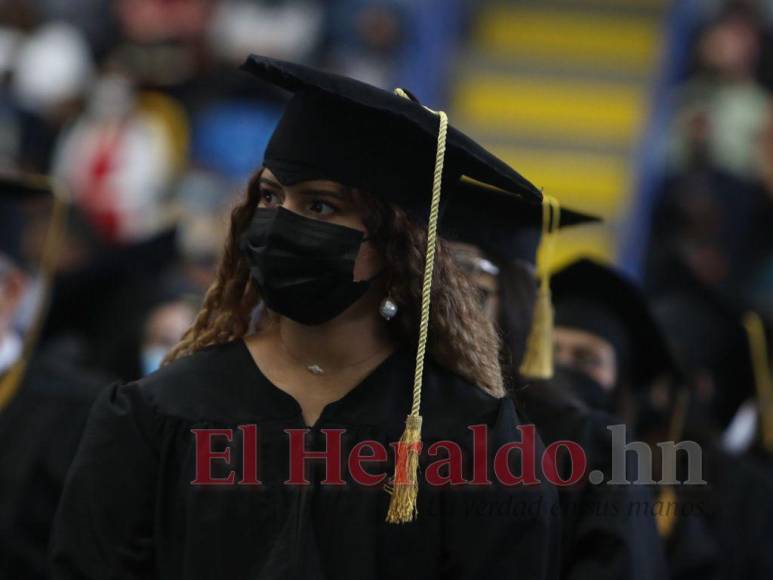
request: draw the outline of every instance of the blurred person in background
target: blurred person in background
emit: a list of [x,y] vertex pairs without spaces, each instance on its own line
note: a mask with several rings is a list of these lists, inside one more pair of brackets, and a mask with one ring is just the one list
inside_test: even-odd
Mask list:
[[[611,476],[612,439],[607,427],[621,422],[606,411],[591,407],[578,393],[604,390],[592,377],[574,369],[560,368],[549,378],[536,379],[523,375],[522,363],[527,350],[535,348],[534,341],[529,335],[537,293],[536,263],[538,246],[543,235],[542,207],[525,204],[519,206],[508,203],[505,197],[493,197],[486,203],[481,202],[481,186],[463,183],[453,194],[443,225],[446,235],[456,242],[452,247],[454,256],[477,290],[482,308],[503,337],[502,362],[510,393],[521,413],[534,423],[545,444],[568,440],[579,443],[585,452],[587,463],[586,474],[593,470],[600,470],[608,480]],[[562,520],[561,579],[626,578],[657,579],[667,577],[665,558],[652,512],[631,513],[631,509],[655,501],[648,487],[593,485],[584,477],[572,486],[558,488]],[[562,208],[557,221],[567,228],[596,219],[589,216]],[[563,477],[568,478],[574,467],[565,455],[558,465]],[[626,479],[636,479],[636,466],[630,454],[627,458]],[[488,227],[482,227],[483,215],[488,216]],[[541,346],[552,350],[552,342]]]
[[163,115],[143,107],[128,72],[108,66],[97,80],[86,109],[79,119],[63,134],[58,145],[54,174],[70,187],[74,198],[101,237],[108,243],[126,243],[145,239],[167,225],[171,219],[167,194],[184,158],[178,148],[187,146],[185,133],[180,143],[179,134]]
[[[127,354],[136,348],[138,337],[137,325],[155,303],[159,290],[178,276],[175,272],[180,260],[176,229],[171,227],[141,242],[119,246],[106,245],[97,239],[83,258],[58,272],[43,337],[48,342],[71,345],[72,353],[82,364],[114,379],[126,379],[137,376],[138,368],[135,356]],[[182,289],[189,286],[181,282]],[[116,328],[124,329],[116,334]],[[127,363],[127,355],[132,362]]]
[[311,0],[220,0],[214,13],[209,33],[210,46],[217,56],[230,65],[238,64],[246,53],[260,53],[284,59],[305,62],[314,62],[322,37],[324,9],[331,9],[324,3]]
[[324,52],[325,62],[335,70],[339,70],[348,75],[383,88],[394,86],[397,82],[398,64],[403,56],[409,53],[412,43],[410,36],[413,32],[410,26],[411,4],[402,0],[343,0],[333,3],[332,9],[327,13],[327,34]]
[[216,3],[209,0],[113,0],[114,8],[126,39],[130,41],[149,44],[168,40],[172,38],[179,39],[200,36],[206,28]]
[[84,36],[97,60],[110,49],[120,34],[115,17],[115,0],[6,0],[4,4],[13,6],[8,10],[18,11],[22,10],[31,12],[40,22],[64,22],[77,28]]
[[553,334],[556,364],[587,375],[601,388],[577,393],[589,406],[618,414],[633,425],[637,398],[661,380],[670,380],[675,366],[664,338],[653,317],[643,293],[634,282],[612,267],[588,258],[583,258],[569,264],[551,276],[551,288],[555,314],[555,328]]
[[49,169],[53,153],[53,146],[60,131],[78,112],[91,87],[94,66],[89,46],[80,31],[71,25],[63,22],[30,23],[30,29],[6,29],[5,33],[7,41],[0,49],[7,53],[1,58],[10,64],[7,88],[4,101],[15,111],[16,128],[15,150],[11,153],[8,165],[36,172],[45,172]]
[[[104,384],[105,377],[86,372],[54,346],[39,344],[39,332],[46,316],[46,296],[54,269],[53,252],[63,242],[58,205],[64,201],[52,199],[49,181],[39,176],[3,174],[0,178],[0,577],[35,580],[47,578],[47,548],[51,524],[68,469],[77,447],[91,404]],[[35,301],[33,321],[20,327],[16,322],[26,297],[33,288],[39,288],[44,295]]]
[[732,300],[753,301],[762,307],[769,306],[763,298],[758,296],[759,275],[770,263],[773,256],[773,232],[769,225],[773,215],[773,198],[765,190],[761,183],[739,179],[729,174],[705,166],[694,168],[686,173],[667,177],[661,186],[653,213],[650,241],[646,265],[646,286],[649,293],[658,293],[681,284],[678,274],[684,266],[688,268],[689,274]]
[[196,311],[190,302],[173,295],[159,303],[155,308],[151,309],[142,326],[142,339],[139,347],[138,360],[141,371],[140,375],[148,375],[159,369],[165,357],[180,340],[185,332],[193,323]]
[[[119,336],[110,338],[102,348],[94,349],[101,367],[116,380],[127,381],[134,380],[158,370],[165,356],[178,342],[193,322],[200,302],[200,296],[182,280],[168,278],[149,283],[132,290],[139,293],[142,298],[131,300],[124,298],[118,303],[111,303],[103,317],[107,319],[105,325],[115,328],[118,324],[122,330]],[[119,315],[118,310],[124,311]]]
[[773,164],[773,112],[768,94],[755,79],[762,35],[759,20],[751,9],[743,5],[731,5],[718,16],[702,34],[696,47],[698,66],[695,76],[679,89],[675,130],[671,147],[671,164],[683,170],[688,168],[692,157],[691,128],[699,117],[705,126],[705,152],[708,162],[718,169],[745,180],[765,182],[769,189],[773,186],[770,169]]
[[763,22],[746,3],[730,3],[708,25],[699,38],[696,47],[697,71],[677,91],[676,110],[667,171],[656,196],[646,269],[648,292],[659,292],[665,287],[678,285],[670,273],[680,265],[687,265],[691,275],[726,295],[731,300],[752,301],[757,307],[770,313],[764,292],[772,286],[760,273],[770,270],[773,257],[773,238],[769,224],[773,214],[773,198],[770,178],[773,165],[773,113],[769,96],[756,78]]
[[[773,480],[770,468],[770,453],[763,444],[770,441],[770,408],[762,404],[769,397],[760,397],[753,355],[756,340],[742,324],[742,315],[694,278],[685,278],[685,283],[659,295],[653,300],[653,309],[683,370],[685,395],[680,405],[673,405],[672,417],[681,425],[679,438],[696,441],[701,445],[704,486],[674,488],[681,509],[666,530],[665,537],[674,578],[763,579],[773,575],[773,558],[770,551],[770,540],[773,535]],[[684,477],[687,467],[682,456],[677,466],[677,477]],[[668,421],[660,421],[661,429],[669,430]],[[657,424],[650,419],[650,431],[655,430]]]
[[179,256],[177,263],[165,274],[172,286],[180,285],[191,289],[202,297],[214,278],[222,251],[222,241],[227,230],[228,215],[238,200],[238,188],[233,186],[231,181],[217,172],[191,168],[180,181],[175,191],[175,199],[178,206],[180,218],[177,227],[176,243]]
[[[759,346],[751,340],[765,340],[764,323],[760,337],[751,337],[745,323],[745,314],[695,279],[687,279],[683,285],[653,297],[655,311],[673,346],[672,350],[678,356],[685,371],[692,398],[690,426],[696,437],[722,446],[725,450],[739,455],[759,452],[762,445],[765,409],[760,406],[760,388],[767,388],[765,384],[759,385],[766,373],[755,368],[755,350]],[[769,361],[770,353],[762,353],[763,360]]]

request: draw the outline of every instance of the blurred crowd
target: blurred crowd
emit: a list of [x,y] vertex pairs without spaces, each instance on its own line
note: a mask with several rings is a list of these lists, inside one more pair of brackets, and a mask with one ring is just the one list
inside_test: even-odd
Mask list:
[[[0,5],[0,169],[52,174],[65,184],[73,200],[66,241],[60,253],[59,280],[45,335],[86,366],[116,378],[128,379],[153,370],[163,354],[189,324],[212,277],[224,237],[228,209],[250,175],[261,163],[263,150],[281,111],[281,99],[235,70],[250,52],[329,68],[383,87],[396,87],[396,77],[410,76],[422,23],[419,7],[402,0],[4,0]],[[436,89],[425,82],[424,94]]]
[[[437,105],[452,58],[423,48],[439,39],[426,28],[442,6],[460,8],[464,2],[393,0],[0,0],[0,170],[52,174],[73,197],[41,343],[42,356],[67,361],[99,389],[112,380],[131,380],[154,371],[193,321],[219,261],[230,209],[251,173],[261,165],[263,150],[282,110],[282,97],[234,71],[249,52],[332,69],[382,87],[408,86],[425,102]],[[726,546],[738,547],[743,516],[773,513],[770,497],[773,448],[773,389],[765,343],[773,318],[773,1],[708,0],[697,4],[700,21],[690,43],[690,63],[670,91],[670,123],[658,142],[662,161],[644,267],[645,310],[655,318],[679,369],[667,387],[652,379],[627,400],[616,395],[604,403],[648,441],[689,438],[716,450],[718,476],[733,472],[710,499],[719,503],[716,521],[687,520],[668,544],[676,578],[708,577]],[[12,324],[22,334],[31,327],[40,298],[34,277]],[[647,336],[643,344],[631,344],[630,359],[652,357]]]
[[[698,440],[719,442],[727,452],[768,457],[773,447],[773,432],[765,445],[760,438],[761,431],[772,429],[773,407],[770,399],[769,352],[764,351],[773,318],[773,2],[727,0],[694,3],[697,20],[690,44],[688,64],[670,93],[671,122],[662,138],[663,177],[657,190],[645,267],[644,286],[654,312],[685,375],[693,403],[686,428]],[[770,469],[769,458],[762,462]]]
[[773,320],[773,117],[773,3],[762,1],[697,2],[700,20],[691,43],[689,64],[671,93],[669,106],[672,112],[670,127],[662,139],[665,176],[658,190],[645,276],[651,292],[658,293],[680,283],[674,277],[674,266],[683,262],[700,282],[713,288],[729,301],[755,308]]

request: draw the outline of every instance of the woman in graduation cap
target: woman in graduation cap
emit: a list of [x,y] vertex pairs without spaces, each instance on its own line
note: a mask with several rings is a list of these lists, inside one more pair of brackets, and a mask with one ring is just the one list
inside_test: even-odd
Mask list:
[[[480,293],[481,304],[505,338],[502,356],[504,372],[511,376],[512,394],[523,417],[533,422],[546,445],[561,441],[573,441],[583,448],[587,464],[585,474],[596,470],[611,478],[612,442],[607,426],[621,422],[605,412],[590,407],[575,393],[599,388],[590,377],[562,368],[553,369],[551,327],[543,309],[551,309],[547,267],[536,269],[538,248],[542,242],[542,259],[547,259],[558,226],[568,227],[596,221],[595,217],[559,207],[557,201],[547,198],[541,207],[525,200],[491,192],[480,202],[475,201],[487,187],[463,181],[452,193],[443,225],[443,232],[458,243],[453,246],[455,257],[474,282]],[[559,488],[562,523],[560,577],[564,579],[658,579],[666,577],[664,554],[651,513],[631,514],[631,508],[653,500],[648,490],[626,486],[590,485],[586,476],[574,485]],[[560,461],[558,468],[563,478],[568,479],[577,467],[570,461]]]
[[[528,181],[448,124],[445,115],[425,109],[403,92],[393,95],[356,81],[253,55],[243,68],[293,94],[266,151],[264,166],[249,183],[244,201],[234,209],[221,266],[196,321],[160,371],[133,383],[109,388],[94,408],[60,507],[53,545],[53,566],[56,578],[457,578],[554,577],[558,534],[554,489],[546,485],[504,486],[492,471],[494,453],[502,444],[521,440],[514,406],[504,395],[496,335],[474,302],[473,294],[436,235],[442,193],[463,174],[538,201],[541,195]],[[471,425],[488,432],[487,445],[473,444]],[[521,472],[517,453],[508,461],[513,475]],[[447,457],[443,469],[428,460]]]

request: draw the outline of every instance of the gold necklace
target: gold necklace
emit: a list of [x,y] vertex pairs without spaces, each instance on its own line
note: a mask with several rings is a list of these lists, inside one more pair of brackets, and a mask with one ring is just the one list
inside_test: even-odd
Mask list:
[[[302,366],[310,373],[316,375],[322,375],[326,373],[326,370],[322,368],[320,364],[314,363],[308,364],[292,353],[284,342],[281,336],[281,333],[277,333],[281,347],[289,357]],[[337,371],[339,371],[358,366],[370,360],[383,353],[385,349],[380,349],[375,352],[360,360],[338,368]]]

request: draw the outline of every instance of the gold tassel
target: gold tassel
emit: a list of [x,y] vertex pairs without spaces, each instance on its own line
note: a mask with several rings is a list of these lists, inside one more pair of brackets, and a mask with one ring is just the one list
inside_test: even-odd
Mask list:
[[766,341],[764,326],[759,315],[752,311],[748,311],[744,317],[744,324],[748,337],[758,404],[758,409],[761,427],[762,444],[766,451],[773,454],[773,380],[769,363],[769,356]]
[[553,377],[553,308],[550,289],[550,260],[554,238],[554,232],[559,228],[559,206],[557,200],[549,196],[544,196],[543,203],[542,234],[539,257],[540,265],[540,283],[530,331],[527,341],[525,353],[519,369],[520,374],[525,378],[532,379],[548,379]]
[[0,381],[0,411],[4,410],[10,403],[20,386],[25,373],[27,361],[23,355],[5,374]]
[[413,521],[418,514],[417,504],[418,490],[418,464],[421,447],[421,428],[422,420],[421,416],[408,415],[406,419],[406,427],[397,446],[395,465],[395,474],[392,482],[391,497],[386,520],[389,523],[405,523]]
[[[421,450],[421,432],[422,418],[420,414],[422,384],[428,332],[432,281],[437,241],[437,230],[448,125],[447,115],[442,111],[433,111],[427,109],[438,116],[439,122],[432,194],[427,231],[427,241],[422,289],[422,298],[411,410],[406,419],[406,426],[397,448],[395,467],[395,472],[386,522],[395,524],[413,521],[417,515],[417,510],[419,457]],[[394,93],[404,98],[411,98],[406,92],[398,88]]]
[[520,369],[521,376],[534,379],[548,379],[553,377],[553,349],[552,340],[554,315],[549,284],[541,281],[534,310],[531,330],[528,337],[526,349]]
[[658,532],[661,538],[668,538],[672,533],[675,527],[677,521],[676,512],[677,497],[673,486],[664,486],[661,490],[658,496],[657,502],[661,504],[662,509],[657,511],[655,515],[656,524]]

